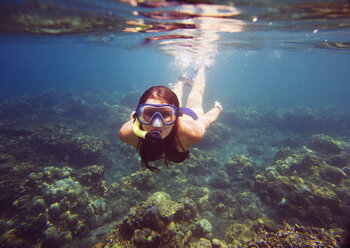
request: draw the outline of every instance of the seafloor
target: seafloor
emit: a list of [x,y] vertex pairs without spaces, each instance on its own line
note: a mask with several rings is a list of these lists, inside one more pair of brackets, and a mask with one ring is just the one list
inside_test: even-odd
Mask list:
[[137,247],[147,248],[156,247],[341,247],[346,247],[345,232],[350,218],[350,110],[342,110],[335,107],[313,108],[284,108],[252,105],[228,108],[209,130],[199,145],[192,149],[190,158],[181,164],[170,164],[168,168],[162,167],[160,173],[153,173],[140,166],[140,162],[135,150],[119,141],[117,133],[122,124],[129,118],[141,92],[130,92],[126,94],[87,90],[57,91],[51,90],[35,96],[24,96],[0,102],[0,211],[0,247]]

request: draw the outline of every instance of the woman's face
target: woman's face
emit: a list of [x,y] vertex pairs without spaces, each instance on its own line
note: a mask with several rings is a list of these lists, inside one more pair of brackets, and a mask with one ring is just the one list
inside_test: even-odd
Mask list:
[[[164,125],[162,121],[159,117],[156,116],[151,123],[151,124],[148,125],[142,124],[143,131],[144,130],[148,132],[151,131],[156,131],[160,132],[162,139],[166,138],[170,133],[174,125],[175,124],[169,125]],[[161,100],[150,98],[144,103],[151,104],[169,104],[166,102]]]

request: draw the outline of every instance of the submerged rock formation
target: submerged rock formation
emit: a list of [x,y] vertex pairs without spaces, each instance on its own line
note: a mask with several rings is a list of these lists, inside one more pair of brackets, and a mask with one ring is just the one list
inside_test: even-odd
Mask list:
[[[263,201],[276,209],[281,218],[287,218],[304,224],[315,225],[321,227],[346,227],[350,214],[350,208],[348,207],[350,203],[350,175],[345,172],[349,163],[329,164],[328,161],[335,161],[331,159],[334,153],[340,154],[337,156],[347,156],[347,148],[343,149],[339,146],[330,138],[323,135],[312,136],[309,145],[318,152],[304,148],[299,151],[294,151],[284,148],[277,152],[273,166],[266,168],[265,175],[256,175],[254,184],[252,189],[259,194]],[[319,154],[320,150],[323,154]]]
[[[350,119],[343,113],[338,112],[333,116],[318,110],[306,109],[265,109],[258,111],[251,107],[246,107],[228,110],[210,130],[200,146],[191,149],[190,158],[179,164],[169,164],[167,169],[161,161],[155,165],[161,167],[161,172],[156,174],[143,169],[133,148],[119,142],[116,130],[128,119],[131,112],[130,103],[136,102],[138,94],[87,92],[48,92],[38,97],[28,96],[2,103],[0,110],[0,203],[1,216],[0,229],[0,247],[78,247],[96,242],[96,247],[222,247],[273,247],[279,242],[296,246],[308,238],[311,247],[321,241],[333,248],[338,244],[340,230],[331,228],[345,228],[347,220],[350,216],[350,174],[348,124]],[[105,239],[107,225],[115,226]],[[323,134],[315,134],[315,130],[320,130]],[[336,136],[327,136],[339,131]]]

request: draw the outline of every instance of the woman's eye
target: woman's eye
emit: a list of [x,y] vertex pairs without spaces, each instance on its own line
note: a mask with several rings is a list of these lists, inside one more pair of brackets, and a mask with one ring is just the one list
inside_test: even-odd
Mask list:
[[149,112],[147,112],[144,114],[148,117],[152,117],[153,113]]
[[152,117],[153,113],[154,115],[153,111],[144,111],[144,116],[147,117]]

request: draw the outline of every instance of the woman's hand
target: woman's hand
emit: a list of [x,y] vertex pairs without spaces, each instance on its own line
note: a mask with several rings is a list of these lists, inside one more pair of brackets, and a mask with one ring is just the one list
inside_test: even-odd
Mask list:
[[220,111],[220,115],[223,111],[223,108],[221,104],[217,101],[214,102],[214,107],[218,108]]
[[134,117],[135,111],[133,111],[130,116],[130,120],[133,120],[134,119],[133,115]]

